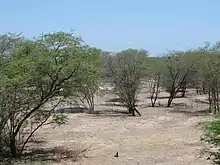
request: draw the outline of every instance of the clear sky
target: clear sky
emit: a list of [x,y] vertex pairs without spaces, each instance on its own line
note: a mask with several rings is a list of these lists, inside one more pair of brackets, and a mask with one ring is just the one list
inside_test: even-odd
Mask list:
[[30,38],[46,32],[75,30],[76,35],[80,35],[90,45],[107,50],[118,51],[129,47],[136,48],[143,48],[149,50],[152,55],[159,55],[167,50],[177,49],[179,50],[191,48],[203,45],[205,41],[215,42],[220,40],[220,0],[107,0],[32,0],[0,0],[0,33],[11,32],[22,32],[26,37]]

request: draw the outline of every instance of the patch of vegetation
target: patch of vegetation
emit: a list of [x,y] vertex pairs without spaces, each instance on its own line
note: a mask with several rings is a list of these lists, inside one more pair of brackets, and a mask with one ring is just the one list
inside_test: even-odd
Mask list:
[[218,118],[212,121],[205,122],[200,124],[202,127],[204,131],[204,135],[202,136],[201,140],[209,144],[210,146],[210,147],[205,153],[208,159],[212,159],[212,161],[216,164],[220,164],[220,119]]

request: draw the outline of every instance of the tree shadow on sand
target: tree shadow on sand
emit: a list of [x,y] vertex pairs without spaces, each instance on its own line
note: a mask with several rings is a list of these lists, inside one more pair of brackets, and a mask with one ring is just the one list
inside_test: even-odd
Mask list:
[[209,109],[203,109],[205,110],[195,111],[191,112],[193,111],[183,110],[174,110],[168,112],[175,113],[183,113],[189,116],[206,116],[211,114],[209,111]]
[[56,110],[58,113],[64,113],[68,114],[75,113],[83,113],[87,111],[87,109],[82,107],[76,106],[78,107],[72,107],[64,108],[60,108]]
[[118,117],[125,118],[131,116],[127,110],[120,110],[108,109],[106,110],[96,111],[93,113],[93,117],[101,117],[99,118],[108,117],[106,118],[113,117]]
[[[169,99],[169,96],[158,96],[157,99]],[[177,95],[178,96],[173,97],[177,99],[178,98],[187,98],[187,96],[181,97],[183,96]],[[152,97],[150,96],[146,96],[146,98],[150,99]]]
[[37,148],[33,149],[29,152],[27,152],[18,160],[14,160],[6,159],[0,163],[1,164],[7,165],[24,164],[41,163],[39,164],[55,163],[59,163],[63,161],[69,160],[73,162],[75,162],[83,158],[84,157],[86,157],[86,152],[90,149],[88,148],[77,150],[70,150],[65,148],[61,146],[57,146],[59,147],[49,148]]
[[38,145],[42,145],[46,143],[46,141],[41,139],[38,139],[33,137],[33,138],[30,139],[28,143],[33,145],[34,144]]
[[209,108],[205,108],[201,110],[194,110],[194,111],[192,110],[193,108],[185,103],[173,103],[173,108],[172,110],[168,110],[169,112],[174,113],[183,113],[189,116],[206,116],[210,114]]
[[105,103],[103,104],[99,104],[99,105],[104,106],[115,107],[113,106],[118,107],[125,107],[125,105],[118,103]]
[[[121,107],[125,107],[124,103],[123,105],[123,100],[119,98],[113,98],[108,100],[107,99],[106,103],[102,104],[99,105],[103,106],[107,106],[114,107],[114,106]],[[139,102],[141,100],[137,100],[136,98],[136,102]]]
[[[119,98],[113,98],[105,101],[108,102],[114,102],[123,103],[123,100]],[[139,100],[136,99],[137,103]]]

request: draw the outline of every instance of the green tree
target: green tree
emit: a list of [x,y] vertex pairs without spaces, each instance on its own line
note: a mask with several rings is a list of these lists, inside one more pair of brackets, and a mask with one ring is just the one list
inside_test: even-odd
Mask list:
[[2,56],[4,57],[8,55],[10,55],[13,50],[13,48],[23,41],[24,38],[20,35],[22,34],[10,33],[5,33],[7,34],[0,35],[0,54],[1,58]]
[[102,55],[101,57],[102,52],[100,49],[88,47],[85,47],[85,54],[86,58],[83,62],[83,64],[77,76],[78,77],[77,86],[76,90],[73,95],[76,94],[76,97],[79,98],[80,101],[86,109],[88,109],[90,113],[93,113],[94,111],[94,100],[99,88],[99,86],[101,82],[101,70],[103,66]]
[[215,164],[220,164],[220,152],[219,148],[220,144],[220,127],[219,110],[220,110],[219,106],[220,98],[219,100],[220,88],[220,84],[219,86],[220,81],[219,77],[220,73],[220,67],[219,69],[220,61],[220,43],[215,43],[217,44],[211,45],[204,51],[205,55],[203,60],[201,64],[201,71],[200,75],[204,85],[205,91],[207,91],[208,95],[209,105],[209,111],[212,112],[217,115],[215,119],[204,123],[202,124],[204,133],[201,139],[202,141],[207,142],[210,146],[209,150],[206,151],[206,155],[207,153],[209,157],[214,163]]
[[[75,87],[77,80],[77,73],[80,69],[82,61],[86,58],[82,44],[82,40],[78,37],[76,37],[71,33],[58,32],[54,33],[45,34],[33,41],[25,41],[13,50],[4,62],[4,67],[1,71],[1,78],[0,91],[1,95],[0,102],[0,112],[4,114],[1,118],[0,125],[1,126],[0,131],[1,141],[10,151],[12,157],[17,157],[21,155],[27,143],[35,132],[41,127],[46,124],[62,124],[67,121],[64,115],[55,113],[55,107],[68,96]],[[24,135],[22,142],[19,138],[20,134]],[[30,126],[32,127],[31,132],[27,131]],[[54,104],[51,105],[53,100]]]
[[205,91],[208,91],[209,105],[209,109],[211,113],[213,109],[215,114],[218,113],[219,113],[220,107],[219,109],[220,96],[219,98],[220,92],[220,84],[219,86],[220,81],[219,77],[220,73],[220,67],[219,69],[220,61],[220,52],[218,46],[218,44],[216,44],[208,50],[207,55],[204,62],[203,61],[202,70],[201,76],[203,80],[204,88]]

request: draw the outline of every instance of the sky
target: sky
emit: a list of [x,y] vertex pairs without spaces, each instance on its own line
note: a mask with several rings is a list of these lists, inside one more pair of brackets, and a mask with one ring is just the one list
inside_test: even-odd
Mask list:
[[220,0],[130,0],[61,0],[0,0],[0,34],[8,32],[22,32],[25,37],[30,38],[37,36],[43,33],[74,30],[75,34],[82,37],[87,44],[106,50],[113,51],[119,51],[128,48],[146,49],[150,52],[151,56],[156,56],[161,55],[168,50],[184,50],[201,46],[207,41],[214,43],[220,40]]

